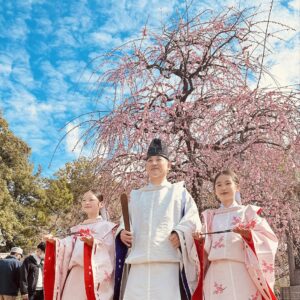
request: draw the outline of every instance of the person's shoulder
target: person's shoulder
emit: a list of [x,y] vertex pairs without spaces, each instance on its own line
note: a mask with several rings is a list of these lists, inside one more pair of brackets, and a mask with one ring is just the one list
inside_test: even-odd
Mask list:
[[185,181],[177,181],[179,182],[172,183],[171,186],[181,190],[186,193],[189,193],[187,185]]
[[178,192],[186,193],[187,194],[189,193],[187,189],[185,181],[178,181],[180,182],[170,183],[170,188],[174,189]]
[[243,205],[243,207],[246,213],[256,214],[260,215],[262,212],[262,208],[258,206],[250,204],[246,204],[248,205]]
[[0,264],[12,267],[18,267],[22,264],[21,263],[18,259],[13,256],[9,256],[5,258],[0,260]]
[[106,220],[102,218],[95,223],[94,224],[95,227],[112,228],[113,228],[117,226],[117,224],[108,220]]
[[101,233],[102,232],[105,236],[109,234],[109,232],[112,232],[113,234],[114,230],[119,226],[115,223],[110,221],[105,220],[101,220],[103,221],[98,222],[94,228],[97,233]]
[[172,183],[170,184],[174,187],[182,188],[186,189],[186,186],[185,181],[180,181],[178,182]]
[[201,215],[204,217],[207,217],[212,216],[216,213],[217,209],[215,208],[210,208],[208,209],[204,209],[206,210],[202,211]]
[[23,263],[24,264],[25,263],[29,264],[30,263],[36,263],[36,261],[32,254],[28,255],[28,256],[24,258]]
[[7,256],[2,260],[17,260],[15,256],[11,255],[9,255]]
[[134,199],[140,195],[144,189],[146,187],[142,187],[138,189],[132,189],[129,195],[128,200],[130,201]]
[[207,208],[209,209],[205,209],[202,213],[209,214],[215,213],[218,209],[219,208]]
[[0,260],[0,264],[4,264],[6,265],[14,263],[14,261],[18,261],[17,260],[16,258],[11,256],[8,256]]
[[28,263],[30,259],[29,258],[30,254],[29,256],[27,256],[23,259],[22,263],[24,264]]

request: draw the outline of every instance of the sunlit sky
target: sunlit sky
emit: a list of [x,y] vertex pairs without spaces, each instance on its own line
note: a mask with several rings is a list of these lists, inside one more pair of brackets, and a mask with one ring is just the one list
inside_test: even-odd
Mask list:
[[[147,26],[158,29],[162,23],[166,23],[186,6],[185,1],[167,0],[109,0],[0,0],[0,109],[15,135],[23,139],[32,149],[31,160],[35,166],[42,165],[43,176],[50,176],[67,162],[76,159],[80,153],[80,145],[74,148],[81,132],[76,128],[63,139],[54,156],[50,167],[48,167],[56,146],[65,133],[75,125],[74,118],[95,109],[97,105],[90,93],[91,88],[89,63],[96,57],[122,44],[126,41],[139,35],[147,20]],[[300,23],[300,0],[274,2],[271,19],[289,25],[296,30],[282,33],[282,41],[274,41],[272,54],[267,61],[275,77],[282,85],[299,84],[300,72],[299,35]],[[235,1],[194,0],[192,4],[193,12],[209,8],[217,12],[229,6],[239,7],[260,6],[267,13],[271,1],[259,1],[255,0]],[[87,149],[84,154],[89,154]]]

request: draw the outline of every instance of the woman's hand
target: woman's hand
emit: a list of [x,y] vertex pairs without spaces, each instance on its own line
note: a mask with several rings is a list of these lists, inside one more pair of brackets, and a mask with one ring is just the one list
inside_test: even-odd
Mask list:
[[252,237],[251,233],[251,230],[249,229],[244,228],[240,226],[238,226],[234,228],[233,229],[232,231],[239,234],[244,238],[249,241],[249,239],[250,241]]
[[198,231],[195,231],[197,232],[192,233],[192,235],[194,239],[199,241],[201,242],[205,240],[205,236],[200,233],[202,232]]
[[121,241],[128,247],[130,248],[132,244],[133,240],[133,236],[131,232],[124,229],[124,230],[121,231],[120,236]]
[[88,246],[92,247],[94,242],[94,240],[93,236],[87,235],[83,235],[85,236],[81,236],[80,239],[82,241],[88,245]]
[[52,234],[48,234],[44,236],[45,241],[48,242],[52,243],[53,245],[56,241],[55,238]]
[[178,235],[177,232],[176,233],[175,231],[171,233],[169,239],[173,247],[176,249],[180,247],[180,240]]

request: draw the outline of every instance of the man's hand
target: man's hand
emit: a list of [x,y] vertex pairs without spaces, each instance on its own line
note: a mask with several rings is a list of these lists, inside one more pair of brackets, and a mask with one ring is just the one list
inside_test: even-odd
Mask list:
[[29,300],[29,298],[28,294],[24,294],[26,295],[22,295],[22,300]]
[[128,247],[130,248],[132,244],[133,240],[133,236],[131,232],[124,229],[124,230],[121,231],[120,236],[121,241]]
[[178,234],[176,232],[172,232],[169,238],[170,241],[173,247],[176,249],[180,247],[180,240]]

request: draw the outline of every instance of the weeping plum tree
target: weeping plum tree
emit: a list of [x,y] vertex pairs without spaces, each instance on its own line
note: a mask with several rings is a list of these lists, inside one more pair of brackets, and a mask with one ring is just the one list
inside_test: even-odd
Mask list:
[[[103,70],[97,81],[100,96],[99,103],[104,102],[112,107],[111,112],[100,118],[89,120],[89,127],[83,135],[84,140],[95,142],[95,154],[105,158],[105,163],[99,167],[99,172],[110,172],[122,188],[128,189],[142,185],[146,180],[143,165],[144,154],[151,139],[157,137],[164,139],[170,146],[172,169],[170,175],[170,181],[184,180],[201,210],[216,204],[213,196],[211,183],[214,175],[220,170],[228,167],[232,168],[240,175],[242,183],[242,199],[245,204],[249,202],[262,206],[266,215],[279,236],[284,232],[288,220],[290,219],[294,233],[299,232],[299,202],[293,193],[299,185],[299,128],[296,123],[299,119],[299,91],[294,87],[280,87],[275,81],[273,87],[261,87],[261,80],[266,76],[272,76],[263,64],[264,59],[268,52],[268,37],[275,38],[275,34],[264,29],[271,23],[270,19],[257,21],[259,13],[251,10],[237,11],[230,9],[225,12],[215,15],[206,11],[188,20],[181,18],[169,26],[163,27],[159,33],[146,27],[141,31],[141,37],[118,48],[102,58],[97,70]],[[281,30],[289,30],[282,25],[277,24]]]

